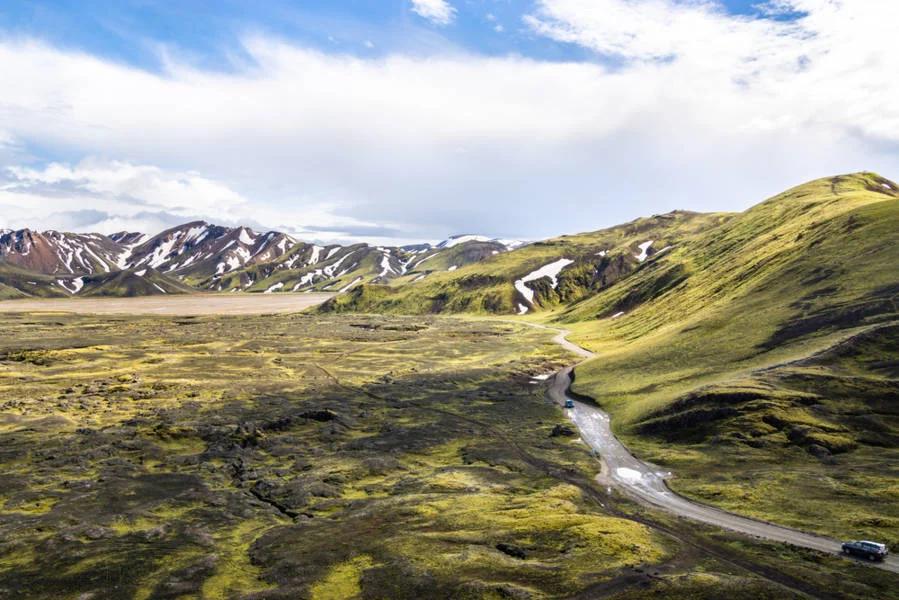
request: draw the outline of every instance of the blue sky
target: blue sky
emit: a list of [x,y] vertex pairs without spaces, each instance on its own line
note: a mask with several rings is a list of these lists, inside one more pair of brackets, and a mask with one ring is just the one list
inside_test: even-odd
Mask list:
[[[522,17],[534,11],[536,2],[509,0],[474,0],[454,3],[456,14],[450,27],[434,24],[416,14],[408,0],[268,0],[261,2],[226,0],[211,2],[200,0],[163,1],[145,0],[58,0],[54,1],[8,0],[0,11],[0,25],[7,35],[29,35],[149,69],[159,69],[158,43],[189,53],[200,66],[229,70],[241,37],[250,31],[263,32],[328,52],[347,52],[365,56],[377,56],[396,51],[429,54],[436,51],[456,51],[498,56],[514,53],[540,60],[609,60],[581,47],[535,35],[522,22]],[[759,0],[726,0],[720,8],[732,14],[759,15]]]
[[873,0],[839,3],[828,0],[703,0],[462,0],[300,1],[8,0],[0,6],[0,227],[47,227],[108,232],[119,229],[153,230],[194,218],[285,229],[316,240],[413,241],[467,232],[531,239],[601,227],[671,209],[739,210],[809,178],[865,169],[898,176],[899,127],[892,76],[898,65],[888,25],[899,9]]

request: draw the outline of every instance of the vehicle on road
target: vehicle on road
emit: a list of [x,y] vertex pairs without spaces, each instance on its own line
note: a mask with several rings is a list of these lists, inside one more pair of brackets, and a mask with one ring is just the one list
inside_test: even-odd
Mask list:
[[565,408],[574,408],[574,405],[573,400],[569,399],[566,399],[564,405]]
[[878,543],[870,541],[855,541],[853,542],[846,542],[842,544],[842,551],[845,555],[862,557],[872,561],[883,560],[888,554],[888,550],[885,544]]

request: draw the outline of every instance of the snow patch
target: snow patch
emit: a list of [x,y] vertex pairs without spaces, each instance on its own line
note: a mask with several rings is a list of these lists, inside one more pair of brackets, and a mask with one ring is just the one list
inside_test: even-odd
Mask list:
[[71,294],[75,295],[83,288],[84,284],[84,277],[79,277],[68,281],[72,286],[71,290],[66,284],[66,281],[59,279],[57,281],[58,284]]
[[611,317],[611,319],[616,319],[621,317],[625,315],[625,312],[618,312]]
[[280,282],[273,285],[266,289],[264,293],[267,294],[272,293],[283,288],[284,286],[284,282]]
[[97,260],[103,268],[105,272],[109,273],[110,269],[106,262],[95,253],[91,249],[89,245],[85,245],[84,248],[87,252]]
[[157,268],[166,261],[174,245],[180,236],[180,232],[176,232],[172,239],[161,243],[150,256],[142,261],[152,268]]
[[148,269],[143,269],[139,271],[134,272],[136,273],[134,274],[139,277],[143,277],[146,274],[147,270]]
[[427,276],[427,274],[424,274],[420,275],[411,281],[416,282],[422,280]]
[[437,244],[437,248],[451,248],[457,245],[473,241],[484,242],[491,241],[491,239],[487,237],[479,235],[462,235],[458,236],[452,237]]
[[554,373],[545,373],[547,374],[542,374],[534,377],[533,379],[540,381],[544,381],[550,378],[553,374]]
[[607,250],[603,250],[594,254],[597,256],[603,257],[607,256],[608,252]]
[[458,265],[452,265],[446,270],[451,271],[455,271],[457,268],[458,270]]
[[650,240],[639,245],[638,247],[642,252],[634,257],[641,263],[647,259],[648,255],[648,250],[654,242]]
[[497,239],[491,240],[505,246],[507,250],[512,250],[528,244],[528,242],[519,240]]
[[247,228],[240,228],[239,239],[240,242],[246,245],[252,245],[254,242],[254,238],[249,234]]
[[341,245],[331,249],[326,256],[325,260],[327,260],[331,258],[338,252],[342,249]]
[[156,284],[152,282],[151,283],[155,288],[161,292],[161,293],[166,294],[166,292],[163,288]]
[[322,276],[322,270],[319,269],[311,273],[304,274],[293,288],[293,291],[297,291],[301,287],[308,285],[314,282],[314,278],[317,276]]
[[320,254],[323,249],[322,247],[313,244],[312,252],[308,261],[307,266],[317,264],[320,258]]
[[616,475],[621,479],[631,484],[639,482],[642,478],[642,474],[638,471],[625,467],[621,467],[616,469]]
[[379,274],[378,278],[383,278],[389,273],[395,273],[394,269],[390,265],[389,259],[390,257],[389,253],[386,250],[382,257],[380,265],[382,269],[381,273]]
[[354,251],[347,254],[342,257],[335,263],[326,267],[324,267],[323,271],[328,278],[333,277],[334,273],[346,259],[350,256],[356,252]]
[[438,255],[438,253],[434,253],[434,254],[429,255],[417,262],[409,268],[415,269],[423,263]]
[[[188,230],[184,237],[184,241],[185,243],[196,239],[198,243],[204,239],[207,232],[207,225],[202,225],[200,226],[194,227]],[[184,251],[184,248],[182,247],[178,254]]]
[[522,315],[527,313],[529,309],[525,304],[519,303],[518,306],[519,310],[518,315]]
[[346,286],[340,289],[339,292],[342,293],[346,292],[357,284],[362,281],[363,277],[359,276]]
[[[241,262],[240,257],[232,253],[226,260],[227,266],[228,267],[227,271],[232,271],[237,269],[241,266]],[[218,263],[221,265],[224,263]]]
[[564,258],[548,264],[518,280],[514,284],[515,288],[522,294],[529,303],[533,304],[534,291],[525,285],[527,282],[537,280],[548,276],[552,282],[552,288],[555,289],[558,284],[557,276],[565,267],[573,263],[571,259]]

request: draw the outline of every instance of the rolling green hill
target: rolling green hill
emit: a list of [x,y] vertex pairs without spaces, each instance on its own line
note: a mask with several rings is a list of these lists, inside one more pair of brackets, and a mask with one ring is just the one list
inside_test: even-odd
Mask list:
[[60,276],[45,275],[7,263],[0,263],[0,299],[11,299],[33,297],[55,298],[60,297],[70,297],[76,294],[82,297],[128,297],[173,294],[196,293],[195,289],[157,271],[149,268],[82,275],[76,277],[72,275]]
[[563,311],[556,319],[578,333],[572,339],[596,351],[600,357],[578,368],[575,390],[592,397],[612,413],[617,431],[643,458],[668,466],[681,475],[671,486],[693,498],[775,521],[845,537],[865,535],[899,543],[899,345],[899,186],[871,173],[817,180],[768,200],[658,258],[645,263],[623,282]]
[[155,269],[146,268],[142,269],[121,271],[84,278],[84,285],[85,289],[81,296],[88,297],[130,297],[169,294],[181,294],[196,293],[195,289],[161,273]]
[[7,262],[0,262],[0,299],[13,299],[31,297],[60,297],[70,295],[60,285],[56,278],[29,270]]
[[[443,313],[515,314],[524,306],[529,310],[553,308],[589,297],[627,276],[640,265],[640,245],[651,240],[648,255],[667,252],[702,232],[726,222],[731,216],[723,214],[703,214],[678,211],[672,213],[641,219],[602,231],[564,236],[527,245],[514,251],[491,256],[452,271],[440,271],[425,275],[413,273],[391,281],[389,285],[361,285],[321,306],[320,312],[376,312],[410,314]],[[558,274],[557,285],[553,288],[548,277],[524,284],[535,294],[531,303],[515,288],[515,282],[551,263],[562,259],[573,261]]]
[[[400,278],[387,285],[362,285],[318,307],[323,312],[511,314],[527,301],[516,280],[562,258],[573,261],[552,277],[538,278],[525,285],[534,293],[526,318],[574,330],[571,339],[600,355],[576,369],[575,391],[590,397],[612,413],[616,431],[643,458],[669,467],[681,476],[670,485],[692,498],[758,517],[840,537],[870,537],[899,543],[899,278],[899,185],[870,172],[811,181],[735,215],[676,213],[644,219],[599,232],[569,236],[541,242],[449,272],[434,273],[423,279]],[[649,239],[653,241],[645,257],[638,254]]]

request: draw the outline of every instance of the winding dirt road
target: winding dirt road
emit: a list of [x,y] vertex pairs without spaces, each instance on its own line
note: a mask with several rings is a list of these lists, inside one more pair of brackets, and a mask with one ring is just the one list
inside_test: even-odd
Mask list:
[[[841,541],[762,521],[740,516],[717,508],[690,501],[670,490],[665,481],[674,474],[639,460],[612,434],[609,415],[599,408],[579,401],[568,395],[573,367],[568,367],[555,375],[547,394],[555,402],[561,406],[570,398],[575,406],[564,411],[579,429],[583,440],[599,453],[602,463],[602,470],[596,481],[608,488],[617,489],[640,503],[667,511],[676,515],[762,539],[780,542],[828,553],[840,553]],[[586,358],[593,358],[594,354],[566,340],[567,331],[531,324],[539,328],[560,331],[554,341]],[[871,565],[899,574],[899,557],[890,554],[885,561]]]

